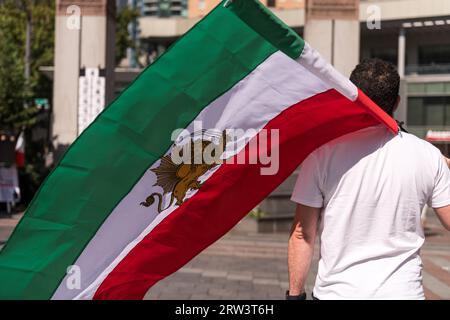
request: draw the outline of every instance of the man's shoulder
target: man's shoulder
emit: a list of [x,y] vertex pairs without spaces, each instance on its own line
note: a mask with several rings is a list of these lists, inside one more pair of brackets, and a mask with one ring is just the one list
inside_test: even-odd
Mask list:
[[413,147],[416,148],[415,151],[420,152],[424,152],[436,154],[436,153],[440,155],[441,153],[438,148],[429,142],[421,138],[420,138],[413,134],[404,132],[400,132],[395,138],[396,143],[404,144],[409,148]]
[[317,149],[309,156],[318,159],[328,158],[337,151],[345,154],[351,151],[352,148],[362,148],[368,150],[376,151],[384,148],[389,149],[393,149],[399,151],[406,151],[437,156],[441,154],[438,148],[425,140],[418,137],[413,134],[401,132],[395,135],[390,132],[387,128],[381,125],[369,127],[353,132],[349,133],[330,141]]
[[372,126],[348,133],[329,141],[321,146],[315,150],[312,154],[320,158],[322,156],[326,155],[331,152],[335,151],[337,149],[342,149],[345,153],[345,150],[349,150],[349,148],[358,147],[358,144],[370,144],[370,140],[378,143],[381,139],[385,139],[384,135],[385,136],[388,131],[385,127],[381,125]]

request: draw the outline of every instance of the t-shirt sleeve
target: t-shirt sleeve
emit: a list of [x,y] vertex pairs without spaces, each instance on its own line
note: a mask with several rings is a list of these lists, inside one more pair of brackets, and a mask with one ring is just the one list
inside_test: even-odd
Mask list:
[[323,196],[320,186],[320,172],[318,168],[318,164],[317,159],[313,152],[304,160],[300,167],[299,175],[298,176],[291,199],[294,202],[304,205],[316,208],[322,208],[324,203]]
[[433,208],[438,208],[450,205],[450,170],[444,158],[439,153],[439,161],[438,168],[435,180],[433,191],[429,201],[428,205]]

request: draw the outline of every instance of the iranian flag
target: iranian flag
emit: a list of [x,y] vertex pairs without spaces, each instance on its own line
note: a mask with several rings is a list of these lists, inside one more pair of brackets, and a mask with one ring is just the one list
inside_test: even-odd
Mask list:
[[[395,134],[397,130],[397,124],[287,26],[256,0],[223,1],[146,70],[107,107],[71,146],[40,189],[14,232],[0,254],[0,299],[141,299],[155,283],[176,271],[227,232],[289,176],[313,150],[335,138],[360,129],[382,123]],[[218,154],[227,161],[211,163],[177,164],[172,156],[179,140],[174,134],[185,135],[190,131],[193,142],[197,133],[213,129],[220,134],[200,137],[202,149],[213,145],[220,146]],[[268,153],[277,155],[276,171],[263,173],[267,166],[256,154],[266,147],[257,142],[268,140]],[[228,148],[227,130],[235,128],[246,131],[246,143],[236,148]],[[258,159],[243,163],[237,159]],[[198,123],[203,124],[200,132],[195,128]]]

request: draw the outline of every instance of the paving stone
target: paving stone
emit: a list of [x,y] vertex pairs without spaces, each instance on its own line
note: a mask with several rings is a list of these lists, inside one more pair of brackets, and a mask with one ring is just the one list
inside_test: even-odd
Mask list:
[[[158,283],[150,289],[145,298],[153,300],[164,299],[188,300],[230,299],[246,300],[261,299],[283,299],[285,290],[289,288],[287,260],[287,234],[259,234],[255,233],[237,234],[230,232],[175,273]],[[448,276],[450,272],[450,233],[443,229],[435,215],[430,213],[425,232],[427,238],[421,252],[424,262],[424,285],[427,296],[435,299],[450,298],[450,280]],[[9,219],[0,219],[0,249],[19,219],[15,218]],[[311,291],[314,285],[319,251],[318,245],[316,245],[312,266],[305,285],[309,300]]]
[[241,300],[251,300],[253,297],[253,293],[245,291],[246,292],[238,292],[236,296],[236,299]]
[[252,277],[251,275],[235,274],[228,274],[227,277],[228,280],[233,280],[248,281],[252,281]]
[[160,300],[190,300],[192,295],[193,294],[188,294],[184,293],[184,294],[179,293],[181,294],[165,292],[163,293],[161,293],[159,297]]
[[208,292],[209,294],[224,297],[229,298],[235,296],[236,296],[237,292],[236,290],[232,290],[224,288],[222,289],[211,288]]
[[[180,280],[176,279],[176,281],[173,281],[168,284],[169,287],[184,288],[192,288],[195,286],[195,282],[189,281],[189,279],[184,279]],[[173,280],[175,280],[174,278]]]
[[280,282],[276,279],[270,279],[260,278],[257,278],[253,279],[253,281],[254,284],[271,285],[280,285]]
[[180,269],[178,272],[184,275],[187,274],[196,274],[201,275],[201,274],[203,271],[203,269],[199,268],[190,268],[187,267]]
[[253,274],[255,278],[265,278],[274,279],[278,278],[278,273],[273,272],[269,272],[255,271]]
[[208,298],[210,299],[211,297],[205,292],[204,294],[200,293],[196,293],[192,295],[191,296],[191,300],[207,300]]
[[222,278],[227,276],[227,272],[225,271],[217,271],[207,270],[209,271],[204,271],[202,274],[203,277],[207,277],[218,278],[222,277]]

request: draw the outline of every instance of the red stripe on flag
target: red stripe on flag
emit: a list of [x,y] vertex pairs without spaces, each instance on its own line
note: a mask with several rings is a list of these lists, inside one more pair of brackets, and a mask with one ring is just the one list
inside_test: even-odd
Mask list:
[[386,124],[389,129],[394,133],[397,134],[398,132],[398,126],[395,120],[385,112],[375,103],[358,88],[358,93],[357,102],[361,104],[367,110],[377,119],[381,122]]
[[[269,122],[264,129],[280,129],[280,142],[279,149],[280,155],[279,170],[276,175],[264,176],[259,173],[263,165],[237,164],[224,164],[207,180],[199,191],[157,225],[144,239],[135,246],[104,280],[95,293],[94,299],[142,299],[150,287],[160,280],[175,272],[203,250],[225,234],[262,200],[287,178],[312,151],[331,140],[343,135],[379,123],[365,107],[361,107],[361,101],[352,102],[335,91],[331,90],[294,105]],[[243,150],[249,157],[249,147]]]

